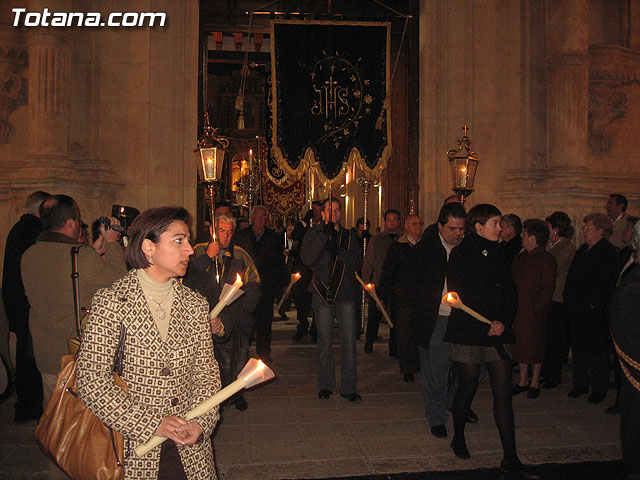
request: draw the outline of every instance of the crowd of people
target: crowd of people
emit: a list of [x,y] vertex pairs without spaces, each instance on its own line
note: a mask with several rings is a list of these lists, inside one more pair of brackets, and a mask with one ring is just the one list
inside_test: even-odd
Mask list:
[[[531,401],[562,382],[562,367],[572,358],[570,399],[589,394],[587,401],[595,405],[605,400],[612,370],[617,387],[615,402],[606,413],[622,413],[622,441],[627,474],[640,473],[635,455],[640,447],[638,348],[637,310],[639,270],[635,268],[640,237],[638,218],[626,214],[627,200],[623,195],[611,194],[604,213],[590,213],[583,218],[582,244],[567,213],[557,210],[544,219],[522,219],[488,204],[477,204],[467,212],[456,196],[446,198],[436,221],[426,228],[420,215],[402,216],[398,209],[386,210],[381,231],[371,236],[369,219],[360,218],[352,229],[344,228],[341,200],[334,198],[314,202],[304,218],[288,220],[280,229],[269,228],[269,210],[260,204],[251,209],[249,225],[241,229],[229,203],[217,202],[209,230],[191,241],[188,211],[175,207],[152,208],[137,216],[124,230],[115,216],[92,222],[93,243],[72,197],[36,192],[27,198],[26,213],[10,231],[6,244],[2,294],[11,330],[16,334],[15,423],[38,419],[52,394],[67,340],[75,334],[74,302],[89,311],[79,355],[78,382],[83,401],[102,420],[123,434],[132,448],[156,434],[173,439],[143,459],[128,459],[125,468],[134,476],[178,478],[209,478],[215,475],[209,437],[220,414],[217,409],[188,423],[182,417],[190,407],[233,381],[250,356],[251,344],[255,344],[255,356],[272,363],[271,344],[275,302],[283,319],[292,303],[296,306],[298,324],[292,341],[301,342],[307,334],[317,345],[317,398],[329,401],[338,385],[332,344],[334,327],[339,326],[340,361],[339,394],[348,401],[358,403],[357,340],[364,333],[364,354],[372,354],[379,337],[382,308],[369,296],[366,329],[361,322],[363,290],[357,278],[373,285],[392,323],[388,347],[406,383],[419,377],[432,436],[446,438],[449,411],[453,419],[452,451],[458,458],[469,458],[464,425],[479,421],[471,406],[480,380],[488,374],[493,398],[493,415],[503,449],[502,471],[518,478],[537,478],[517,455],[512,396],[525,392]],[[243,281],[243,295],[214,318],[208,317],[224,287],[238,277]],[[122,377],[130,392],[119,390],[110,379],[114,354],[123,341],[126,360]],[[485,324],[444,299],[451,291],[485,319]],[[248,403],[239,392],[221,406],[247,410]],[[71,247],[77,247],[77,293],[72,286]],[[294,273],[300,274],[289,295],[280,298]]]

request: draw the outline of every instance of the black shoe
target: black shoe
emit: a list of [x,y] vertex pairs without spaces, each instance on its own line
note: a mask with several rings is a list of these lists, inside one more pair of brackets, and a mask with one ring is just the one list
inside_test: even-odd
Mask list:
[[282,320],[284,321],[288,320],[288,316],[287,315],[286,310],[283,310],[285,309],[281,307],[278,311],[279,314]]
[[372,353],[373,349],[373,344],[370,342],[365,342],[364,348],[364,352],[367,353]]
[[341,397],[344,398],[348,399],[351,402],[357,402],[362,400],[362,397],[356,392],[349,394],[341,394]]
[[575,387],[570,390],[568,394],[568,398],[576,398],[585,394],[588,393],[588,388],[575,388]]
[[431,427],[431,433],[434,437],[441,438],[446,438],[447,436],[447,431],[445,425],[437,425]]
[[620,410],[618,405],[617,403],[612,406],[605,409],[605,413],[610,415],[612,414],[616,414],[620,413]]
[[297,332],[292,338],[292,340],[297,341],[298,341],[302,340],[305,334],[300,332]]
[[410,383],[414,382],[414,374],[409,372],[404,374],[403,379],[405,382]]
[[554,388],[561,383],[560,382],[559,380],[548,380],[543,383],[542,388],[546,389],[550,389]]
[[540,388],[536,388],[530,387],[529,390],[527,394],[527,398],[530,399],[537,399],[539,396],[540,392]]
[[588,403],[593,404],[598,404],[602,402],[606,396],[606,395],[601,393],[593,392],[588,398]]
[[455,455],[459,458],[464,459],[470,459],[470,454],[463,439],[461,442],[455,440],[455,436],[450,445]]
[[516,384],[512,386],[512,395],[517,395],[522,392],[526,391],[529,389],[529,385],[528,384],[523,386],[518,384]]
[[478,416],[469,408],[465,419],[466,423],[474,424],[478,422]]
[[321,399],[329,399],[332,393],[330,390],[326,389],[323,389],[318,392],[318,398]]
[[234,404],[236,409],[240,411],[244,411],[248,409],[248,404],[242,395],[235,400]]
[[399,358],[397,352],[394,352],[390,351],[389,353],[389,357],[391,357],[397,359]]
[[537,480],[541,477],[530,472],[529,468],[520,462],[515,463],[507,462],[503,460],[500,466],[500,470],[506,477],[510,479],[533,480]]

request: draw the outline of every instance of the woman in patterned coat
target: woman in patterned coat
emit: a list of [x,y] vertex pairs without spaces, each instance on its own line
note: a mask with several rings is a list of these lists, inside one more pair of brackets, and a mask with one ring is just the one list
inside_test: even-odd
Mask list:
[[[177,207],[162,207],[144,211],[132,224],[126,258],[132,270],[109,288],[100,290],[95,294],[78,361],[78,386],[81,397],[91,411],[125,437],[125,478],[209,480],[216,477],[210,436],[219,417],[218,408],[189,422],[182,419],[186,412],[217,392],[220,387],[219,370],[214,357],[208,317],[208,304],[204,298],[181,284],[177,279],[185,274],[192,249],[189,243],[188,211]],[[122,378],[128,387],[128,394],[114,384],[111,370],[121,330],[125,332]],[[168,440],[140,459],[131,450],[147,441],[154,435],[166,436]]]

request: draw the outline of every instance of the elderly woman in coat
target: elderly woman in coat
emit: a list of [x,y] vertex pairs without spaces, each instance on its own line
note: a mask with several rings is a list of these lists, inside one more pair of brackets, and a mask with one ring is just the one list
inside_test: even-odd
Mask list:
[[567,275],[563,295],[566,306],[573,363],[572,389],[568,393],[568,398],[576,398],[588,393],[591,386],[591,394],[588,398],[588,403],[599,404],[606,396],[608,381],[610,348],[609,347],[609,300],[615,286],[618,255],[617,250],[608,240],[612,230],[611,218],[601,213],[593,213],[584,217],[584,225],[582,229],[585,243],[579,247],[573,259]]
[[[132,224],[126,258],[132,270],[109,288],[99,290],[94,297],[78,360],[78,385],[80,394],[89,409],[103,421],[125,436],[125,456],[137,446],[147,442],[153,435],[166,436],[168,440],[141,458],[132,455],[125,458],[125,478],[216,479],[210,435],[219,417],[217,408],[188,422],[183,417],[186,412],[214,394],[220,387],[220,375],[214,356],[208,316],[208,304],[202,296],[182,285],[177,279],[185,274],[192,249],[189,243],[188,212],[183,208],[163,207],[150,209],[138,216]],[[127,394],[114,384],[111,370],[121,331],[125,334],[122,377],[128,388]]]
[[[540,392],[540,375],[545,353],[545,344],[547,325],[547,312],[555,288],[556,262],[553,256],[546,251],[545,247],[549,238],[549,231],[545,222],[539,219],[529,219],[524,222],[522,244],[524,248],[516,257],[512,265],[512,271],[518,291],[518,307],[513,325],[515,336],[515,342],[512,347],[513,360],[519,363],[519,383],[513,387],[513,393],[517,394],[528,389],[527,398],[537,399]],[[527,373],[529,364],[533,368],[530,385],[527,381]]]

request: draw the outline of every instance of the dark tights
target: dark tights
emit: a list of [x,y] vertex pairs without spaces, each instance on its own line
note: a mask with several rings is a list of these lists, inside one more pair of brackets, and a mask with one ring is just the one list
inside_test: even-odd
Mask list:
[[[515,430],[512,403],[512,360],[498,360],[485,363],[489,374],[493,398],[493,408],[494,420],[499,432],[505,461],[511,463],[519,463],[515,442]],[[479,363],[454,362],[454,369],[458,378],[458,388],[454,398],[452,408],[454,427],[454,436],[453,443],[459,445],[465,445],[464,433],[466,415],[470,407],[478,386],[480,365]]]

